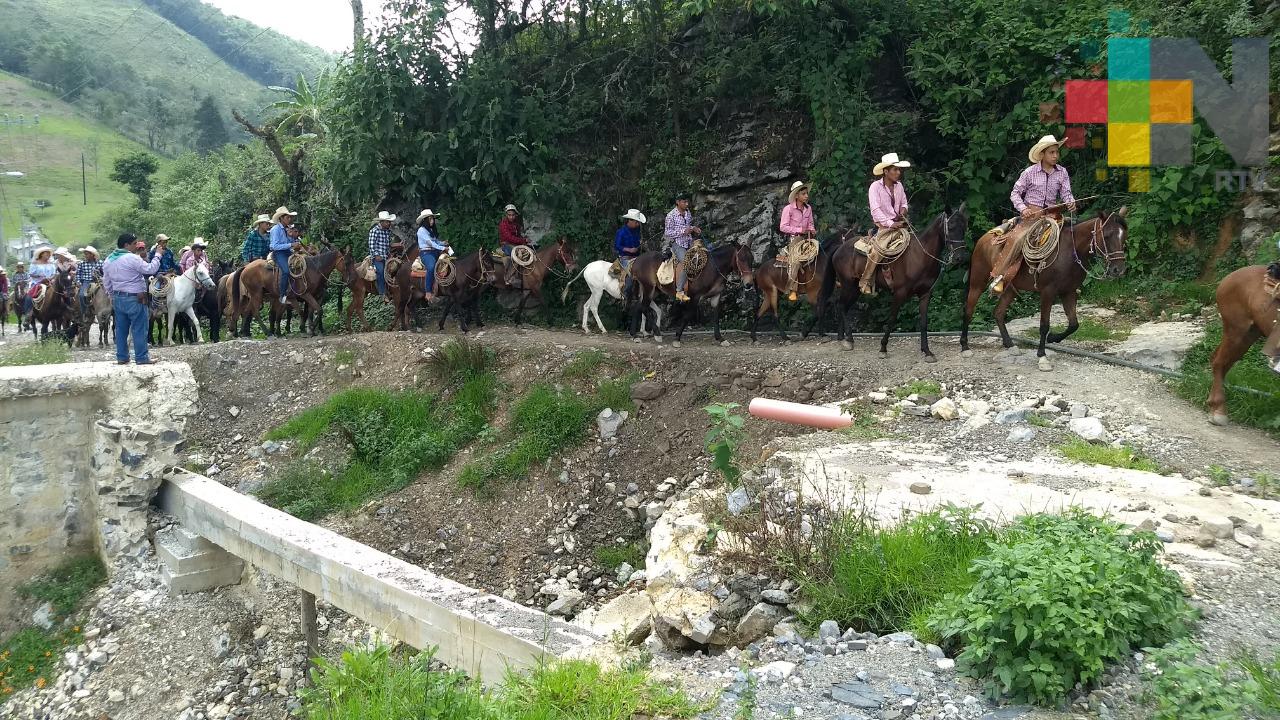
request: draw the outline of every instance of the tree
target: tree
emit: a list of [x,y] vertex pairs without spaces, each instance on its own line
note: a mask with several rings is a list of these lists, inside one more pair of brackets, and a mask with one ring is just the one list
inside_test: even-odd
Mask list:
[[222,146],[229,142],[229,135],[213,97],[208,94],[196,110],[193,118],[196,134],[195,148],[198,153],[205,154]]
[[108,179],[126,185],[132,193],[138,197],[138,204],[141,209],[148,209],[150,195],[153,185],[151,177],[158,168],[157,158],[149,153],[140,151],[117,159],[114,163],[112,172]]
[[173,117],[168,105],[157,91],[151,90],[148,95],[145,106],[144,125],[146,132],[149,150],[158,151],[163,149],[172,133]]

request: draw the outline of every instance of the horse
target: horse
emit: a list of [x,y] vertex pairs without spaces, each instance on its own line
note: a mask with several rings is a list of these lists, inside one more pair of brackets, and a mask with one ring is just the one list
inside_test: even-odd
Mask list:
[[86,294],[86,312],[82,314],[77,341],[77,347],[89,347],[91,326],[96,320],[99,330],[99,347],[110,345],[113,341],[110,332],[114,313],[111,299],[104,286],[99,276],[89,287]]
[[[261,310],[265,301],[270,300],[274,310],[278,303],[278,286],[275,273],[267,269],[266,260],[256,259],[231,274],[225,299],[227,304],[225,313],[234,336],[251,337],[250,321],[254,319],[265,336],[272,336],[272,330],[261,320]],[[234,332],[238,321],[243,323],[239,333]]]
[[425,291],[422,286],[421,279],[412,277],[412,266],[420,256],[420,249],[415,241],[400,258],[394,274],[387,276],[387,289],[392,301],[394,313],[391,329],[409,330],[417,302],[425,299]]
[[348,249],[343,251],[343,260],[341,276],[343,283],[351,290],[352,298],[345,312],[344,319],[344,329],[349,334],[351,330],[351,320],[353,313],[358,314],[366,333],[371,329],[364,312],[365,300],[368,295],[376,293],[376,281],[366,280],[359,273],[351,251]]
[[0,295],[0,338],[6,334],[6,328],[10,307],[10,297],[7,291]]
[[[755,271],[755,285],[758,302],[753,317],[751,332],[751,343],[757,342],[757,328],[759,319],[772,310],[779,335],[786,344],[790,342],[780,315],[779,294],[785,292],[789,284],[787,267],[775,261],[767,261]],[[796,275],[798,298],[803,297],[814,309],[814,317],[801,335],[806,338],[816,324],[819,329],[819,336],[824,336],[821,323],[828,296],[821,295],[826,282],[831,273],[831,248],[821,248],[813,261],[799,268]]]
[[[1062,228],[1057,251],[1042,269],[1035,273],[1025,269],[1011,282],[1006,282],[994,313],[1005,349],[1013,347],[1005,322],[1006,311],[1019,290],[1039,293],[1040,299],[1039,343],[1037,351],[1039,370],[1047,372],[1053,369],[1046,356],[1045,343],[1058,343],[1079,329],[1076,306],[1079,290],[1088,274],[1088,266],[1097,255],[1106,261],[1105,277],[1113,278],[1122,276],[1125,270],[1127,223],[1125,219],[1128,211],[1126,206],[1110,214],[1099,212],[1096,217],[1080,222],[1066,222]],[[978,239],[972,257],[961,337],[962,357],[973,357],[968,345],[968,331],[976,305],[986,288],[999,251],[995,243],[996,236],[990,231]],[[1060,300],[1068,319],[1068,326],[1063,333],[1049,334],[1051,307]]]
[[[302,300],[304,305],[300,312],[302,328],[309,328],[310,335],[314,337],[318,332],[322,310],[320,298],[325,288],[328,276],[336,269],[343,273],[345,266],[343,253],[336,249],[328,248],[314,255],[305,255],[305,266],[302,275],[291,279],[290,286],[290,293],[293,298]],[[271,326],[276,335],[280,335],[280,322],[285,304],[281,302],[273,302],[271,312]],[[278,294],[278,289],[274,285],[272,289]],[[286,267],[282,272],[290,272]]]
[[74,269],[56,273],[48,282],[46,292],[52,294],[45,302],[42,308],[33,306],[32,317],[33,323],[37,322],[41,324],[40,335],[41,341],[48,338],[50,324],[54,326],[54,332],[65,332],[65,340],[69,346],[73,343],[78,329],[77,316],[79,311],[78,296],[78,286],[74,278]]
[[479,300],[485,286],[493,282],[496,274],[496,264],[489,250],[481,246],[476,252],[465,255],[453,261],[452,281],[447,285],[437,280],[437,290],[439,295],[445,298],[445,305],[437,328],[443,331],[449,313],[456,305],[459,309],[459,326],[463,333],[468,332],[470,319],[474,319],[478,327],[483,327],[478,310]]
[[35,333],[34,323],[31,319],[31,311],[23,312],[24,302],[30,289],[30,281],[14,281],[10,298],[10,301],[14,309],[14,312],[18,319],[18,329],[19,335],[29,327],[33,334]]
[[[565,277],[571,275],[577,266],[573,247],[563,235],[554,243],[537,249],[534,254],[534,260],[529,266],[517,269],[520,279],[519,285],[508,285],[506,273],[499,273],[493,284],[495,290],[520,293],[520,300],[516,308],[515,321],[517,325],[522,324],[522,314],[528,299],[532,297],[542,303],[542,286],[548,274],[554,272],[553,265],[558,261],[564,268]],[[543,303],[544,313],[549,318],[549,308]],[[513,264],[515,259],[509,259]]]
[[1216,425],[1228,425],[1228,419],[1224,384],[1225,376],[1236,362],[1250,349],[1259,337],[1266,337],[1262,352],[1273,370],[1280,373],[1280,334],[1277,313],[1280,307],[1280,261],[1267,266],[1257,265],[1243,267],[1232,272],[1221,281],[1216,291],[1216,300],[1222,323],[1222,339],[1211,358],[1213,381],[1207,401],[1211,415],[1210,422]]
[[[679,312],[680,318],[673,347],[680,347],[683,333],[689,323],[690,313],[696,311],[698,302],[705,297],[714,309],[714,336],[717,342],[724,342],[720,327],[720,300],[730,274],[738,274],[747,288],[753,286],[754,278],[749,249],[736,243],[725,243],[709,251],[707,264],[698,275],[687,279],[685,292],[689,298],[688,307]],[[674,297],[676,290],[675,283],[660,284],[657,279],[657,271],[663,260],[661,253],[651,251],[640,255],[631,263],[633,304],[630,334],[634,342],[640,342],[637,332],[640,316],[652,314],[653,297],[659,291]],[[662,343],[661,329],[657,324],[656,317],[649,317],[657,342]]]
[[[583,303],[582,326],[584,333],[591,334],[589,327],[589,314],[594,316],[596,323],[602,334],[608,334],[597,311],[603,294],[607,291],[614,299],[623,300],[624,283],[621,279],[613,276],[610,271],[613,263],[605,260],[598,260],[587,264],[579,273],[568,282],[562,292],[561,302],[565,302],[571,286],[579,277],[584,279],[590,290],[590,297]],[[656,316],[656,327],[660,327],[662,312],[656,302],[651,302],[650,307]],[[640,321],[640,334],[647,335],[645,324],[646,318],[643,314]]]
[[[919,234],[911,233],[906,247],[896,259],[878,269],[875,277],[876,287],[891,292],[891,306],[880,345],[880,357],[888,358],[888,343],[902,305],[911,298],[918,298],[920,348],[927,363],[937,362],[928,342],[928,310],[933,290],[945,266],[963,259],[956,256],[964,252],[968,217],[964,204],[952,213],[942,212]],[[838,338],[845,350],[853,350],[852,330],[850,316],[861,294],[860,283],[868,258],[855,248],[855,243],[846,242],[834,251],[830,259],[831,271],[825,278],[818,306],[825,305],[837,282],[840,286]],[[886,277],[886,271],[892,274],[892,283]],[[856,328],[856,318],[852,324]]]
[[193,307],[195,303],[198,288],[202,287],[207,291],[215,291],[215,284],[204,264],[197,262],[179,276],[172,279],[167,300],[167,342],[173,345],[173,332],[175,325],[175,316],[182,312],[193,323],[197,342],[203,342],[199,322]]

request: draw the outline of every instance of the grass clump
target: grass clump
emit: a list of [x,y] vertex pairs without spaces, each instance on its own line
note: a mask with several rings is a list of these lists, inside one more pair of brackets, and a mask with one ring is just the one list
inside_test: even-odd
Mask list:
[[335,352],[333,360],[334,365],[340,366],[344,365],[348,366],[353,364],[357,358],[357,354],[355,351],[348,349],[340,349]]
[[[1089,317],[1079,317],[1078,322],[1078,329],[1067,339],[1073,341],[1092,341],[1096,342],[1111,341],[1118,341],[1126,339],[1130,332],[1130,328],[1109,326]],[[1039,339],[1039,327],[1032,327],[1024,331],[1024,336],[1035,339]],[[1065,332],[1065,327],[1050,328],[1051,333]]]
[[1049,419],[1038,413],[1032,412],[1027,417],[1027,423],[1032,426],[1044,428],[1053,427],[1053,423]]
[[1277,685],[1280,681],[1280,654],[1269,664],[1262,662],[1252,652],[1240,650],[1232,664],[1221,663],[1212,665],[1196,660],[1201,648],[1190,640],[1183,639],[1158,649],[1147,648],[1154,670],[1150,675],[1146,700],[1153,706],[1152,717],[1156,720],[1233,720],[1253,711],[1260,717],[1270,717],[1280,710],[1280,699],[1277,695]]
[[1038,514],[1021,517],[990,550],[972,562],[973,587],[944,601],[929,615],[928,624],[950,647],[962,649],[957,658],[961,670],[982,680],[991,697],[1010,696],[1014,701],[1056,705],[1077,682],[1087,687],[1097,684],[1106,663],[1126,657],[1134,648],[1161,645],[1186,634],[1196,615],[1184,598],[1178,576],[1157,562],[1163,544],[1150,532],[1127,533],[1121,524],[1076,510],[1061,515]]
[[562,369],[561,376],[567,379],[582,379],[592,376],[609,358],[603,350],[592,348],[577,353],[569,363]]
[[429,367],[438,378],[444,381],[452,380],[461,381],[491,373],[496,370],[498,359],[496,351],[464,337],[451,339],[443,344],[433,353],[428,362]]
[[[32,685],[43,687],[48,682],[47,675],[55,669],[63,647],[81,642],[79,627],[55,627],[49,631],[38,627],[23,628],[0,643],[0,705],[17,690]],[[74,613],[93,590],[106,580],[106,571],[100,559],[94,554],[72,559],[51,571],[16,588],[20,596],[53,605],[55,620],[62,620]]]
[[913,394],[924,396],[940,397],[942,393],[941,385],[937,381],[915,379],[894,390],[895,396],[900,399],[906,398]]
[[1215,487],[1221,487],[1227,486],[1231,484],[1233,475],[1230,470],[1218,464],[1212,464],[1205,469],[1209,478]]
[[1161,469],[1157,463],[1139,452],[1124,446],[1116,447],[1105,445],[1095,445],[1078,438],[1073,438],[1057,448],[1061,454],[1068,459],[1076,462],[1103,465],[1124,469],[1139,470],[1160,473]]
[[870,513],[850,512],[840,513],[822,533],[822,540],[812,548],[814,557],[801,559],[793,567],[804,568],[795,578],[812,607],[801,616],[810,626],[831,618],[842,625],[883,634],[910,627],[923,637],[931,635],[925,620],[928,612],[947,595],[966,591],[974,580],[969,566],[999,534],[989,522],[976,517],[975,510],[948,505],[941,509],[907,518],[894,526],[880,526]]
[[432,669],[432,651],[406,657],[393,653],[384,645],[372,649],[345,652],[339,662],[320,660],[312,687],[299,690],[303,716],[311,720],[417,720],[428,717],[434,720],[551,720],[558,717],[579,720],[623,720],[635,717],[689,718],[701,710],[682,691],[651,681],[643,669],[605,670],[587,661],[565,661],[542,664],[527,673],[510,672],[504,684],[488,692],[457,671]]
[[65,617],[73,612],[88,595],[106,580],[106,570],[100,558],[95,553],[72,559],[51,571],[23,585],[18,586],[17,591],[20,596],[52,605],[57,615]]
[[865,402],[851,402],[844,404],[841,408],[842,412],[851,416],[852,420],[851,424],[840,432],[862,440],[875,440],[888,437],[889,433],[885,432],[880,425],[873,407]]
[[[1260,352],[1263,340],[1259,340],[1226,375],[1226,389],[1228,413],[1233,421],[1265,430],[1280,437],[1280,375],[1270,369]],[[1177,395],[1198,406],[1205,407],[1212,382],[1211,358],[1222,337],[1221,321],[1216,320],[1206,325],[1204,337],[1189,350],[1184,361],[1181,378],[1171,381]],[[1262,394],[1235,389],[1231,386],[1249,388]]]
[[408,485],[423,470],[443,467],[456,451],[474,439],[486,425],[488,412],[496,396],[496,379],[488,373],[471,376],[448,396],[431,395],[415,391],[394,392],[373,388],[353,388],[334,395],[323,404],[307,410],[268,434],[269,439],[294,439],[302,450],[308,449],[328,433],[335,432],[345,438],[352,452],[348,464],[336,473],[326,473],[310,462],[295,463],[262,487],[258,495],[265,502],[308,521],[335,511],[355,508],[372,498]]
[[0,367],[11,366],[24,366],[65,363],[71,360],[71,351],[65,342],[51,340],[47,342],[35,342],[17,347],[0,353]]
[[636,569],[643,569],[645,564],[646,547],[638,541],[623,545],[609,545],[597,546],[594,550],[594,554],[598,563],[611,571],[615,571],[624,563]]

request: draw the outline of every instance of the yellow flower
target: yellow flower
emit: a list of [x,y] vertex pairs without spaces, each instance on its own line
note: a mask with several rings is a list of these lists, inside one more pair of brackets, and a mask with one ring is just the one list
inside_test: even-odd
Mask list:
[[42,689],[46,686],[47,682],[45,678],[39,677],[35,684],[37,688]]
[[35,669],[34,665],[29,665],[27,669],[28,673],[34,673]]

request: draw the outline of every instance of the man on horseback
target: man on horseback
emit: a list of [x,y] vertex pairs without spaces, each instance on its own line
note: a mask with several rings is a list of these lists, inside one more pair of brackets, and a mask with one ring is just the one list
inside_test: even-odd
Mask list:
[[1028,157],[1032,164],[1021,173],[1012,190],[1010,200],[1019,214],[996,230],[997,234],[1005,234],[1002,251],[991,271],[992,282],[991,290],[998,294],[1003,291],[1005,283],[1015,277],[1020,266],[1020,259],[1013,251],[1022,235],[1029,229],[1033,221],[1045,215],[1048,208],[1048,216],[1058,223],[1061,219],[1061,206],[1065,204],[1072,214],[1077,212],[1068,171],[1058,163],[1060,147],[1066,140],[1059,141],[1052,135],[1045,135],[1029,150]]
[[376,271],[376,285],[377,291],[384,301],[387,301],[386,286],[386,262],[390,254],[390,248],[394,238],[391,227],[398,217],[394,214],[384,211],[380,211],[374,224],[371,228],[367,237],[369,255]]
[[906,225],[908,204],[902,177],[903,169],[911,167],[909,162],[900,160],[896,153],[889,153],[882,156],[881,162],[873,167],[873,174],[882,178],[869,185],[868,198],[871,214],[876,230],[860,284],[864,293],[871,294],[875,291],[874,273],[881,258],[880,250],[886,248],[906,234]]
[[425,272],[423,280],[425,302],[431,302],[434,297],[435,272],[438,261],[442,254],[452,254],[452,250],[448,243],[441,240],[436,225],[438,216],[430,209],[423,209],[417,217],[418,227],[416,234],[422,267]]
[[686,256],[695,238],[701,235],[701,229],[694,225],[689,207],[691,198],[688,192],[676,196],[675,206],[666,216],[664,226],[664,237],[670,244],[671,251],[679,265],[676,282],[676,299],[680,302],[687,302],[689,298],[685,292],[687,283],[687,275],[684,264]]
[[505,277],[507,286],[518,287],[519,267],[513,261],[512,257],[515,246],[529,246],[530,240],[524,235],[522,217],[514,204],[508,204],[504,209],[504,216],[499,225],[499,250],[507,256]]
[[287,302],[290,281],[289,266],[288,261],[294,249],[295,243],[293,239],[289,237],[288,228],[293,222],[296,215],[285,206],[280,206],[270,220],[274,223],[269,234],[269,246],[279,279],[279,302],[283,304]]
[[179,274],[184,273],[198,263],[204,265],[208,270],[209,264],[206,252],[207,244],[203,237],[196,237],[193,241],[190,249],[182,254],[179,265]]
[[[809,195],[809,186],[802,181],[795,181],[790,188],[787,205],[782,210],[778,229],[789,238],[787,254],[791,258],[799,257],[800,243],[806,240],[813,240],[816,236],[816,228],[813,210],[808,201]],[[798,268],[789,273],[788,286],[789,300],[793,302],[797,300]]]
[[76,270],[76,278],[79,289],[78,293],[80,310],[83,316],[88,310],[88,289],[91,284],[96,281],[102,270],[102,263],[99,259],[99,253],[92,245],[82,248],[81,252],[84,258]]
[[259,214],[256,219],[255,224],[249,230],[241,249],[241,261],[246,264],[258,259],[266,259],[269,252],[270,242],[269,234],[271,226],[271,218],[265,214]]
[[[618,263],[622,268],[625,278],[623,290],[624,296],[628,293],[633,281],[629,272],[630,265],[640,253],[640,248],[642,240],[640,226],[648,221],[646,216],[637,209],[628,210],[622,217],[624,223],[615,234],[614,247]],[[668,228],[670,225],[670,216],[668,216]]]
[[148,260],[152,260],[159,256],[160,260],[158,272],[159,274],[180,273],[178,263],[175,261],[173,251],[168,247],[169,237],[162,233],[155,236],[155,243],[148,256]]

